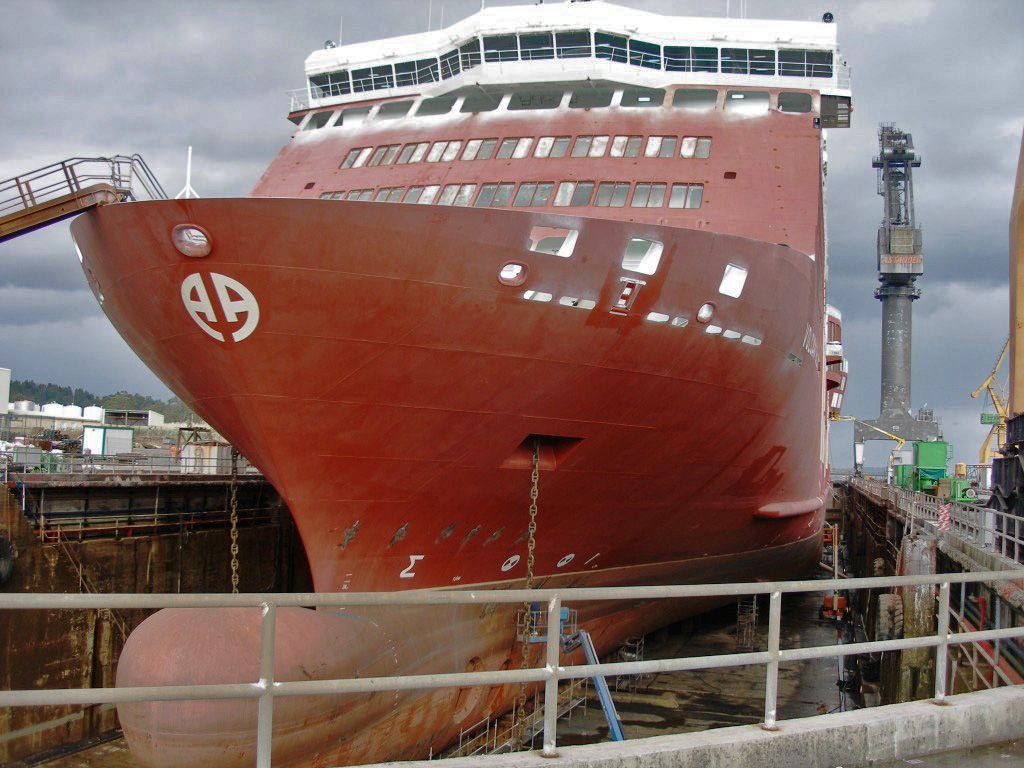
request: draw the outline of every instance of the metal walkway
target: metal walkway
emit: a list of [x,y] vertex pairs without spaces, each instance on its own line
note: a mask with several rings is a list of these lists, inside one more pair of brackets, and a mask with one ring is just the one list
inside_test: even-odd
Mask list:
[[101,205],[131,200],[150,199],[166,199],[167,195],[140,155],[109,157],[76,157],[42,167],[0,182],[0,243],[73,216]]

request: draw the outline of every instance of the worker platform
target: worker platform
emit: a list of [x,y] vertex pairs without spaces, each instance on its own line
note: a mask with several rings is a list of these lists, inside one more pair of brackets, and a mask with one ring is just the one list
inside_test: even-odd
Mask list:
[[167,195],[140,155],[109,157],[75,157],[36,169],[0,182],[0,242],[12,239],[102,205],[138,199],[166,199]]

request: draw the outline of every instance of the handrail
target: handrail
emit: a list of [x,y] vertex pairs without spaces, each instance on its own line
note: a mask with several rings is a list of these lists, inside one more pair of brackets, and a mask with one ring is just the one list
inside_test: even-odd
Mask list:
[[[79,705],[175,700],[258,699],[256,766],[270,768],[274,698],[282,696],[303,696],[544,682],[543,755],[555,755],[559,681],[602,675],[629,675],[765,664],[766,673],[763,728],[776,729],[779,664],[787,662],[916,648],[936,647],[935,703],[944,703],[947,695],[948,648],[952,645],[1024,637],[1024,626],[969,632],[950,632],[950,584],[1024,580],[1024,570],[1009,571],[727,584],[513,590],[415,590],[388,593],[248,594],[115,594],[97,595],[0,593],[0,610],[148,609],[169,607],[260,608],[261,626],[259,678],[249,683],[78,689],[17,690],[0,691],[0,707]],[[279,607],[306,607],[511,604],[546,603],[545,666],[521,669],[302,681],[274,680],[276,612]],[[770,594],[767,648],[763,651],[656,660],[562,666],[560,659],[562,601],[627,600],[734,596],[751,594]],[[938,585],[937,632],[927,636],[802,648],[781,648],[781,597],[785,593],[920,586]]]
[[0,218],[16,214],[68,194],[78,193],[95,184],[108,184],[124,200],[153,199],[166,199],[167,195],[149,167],[139,154],[105,157],[73,157],[0,181]]

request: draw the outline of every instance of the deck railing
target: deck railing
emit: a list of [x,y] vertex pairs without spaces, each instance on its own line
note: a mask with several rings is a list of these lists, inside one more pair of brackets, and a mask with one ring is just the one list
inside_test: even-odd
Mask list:
[[[328,695],[530,683],[544,683],[543,755],[555,755],[560,681],[600,676],[645,674],[757,665],[765,667],[764,729],[777,729],[779,668],[782,663],[920,648],[936,648],[934,702],[943,704],[947,696],[949,646],[1024,637],[1024,626],[964,632],[950,632],[950,584],[1024,580],[1024,570],[913,576],[727,584],[522,590],[420,590],[391,593],[367,593],[176,595],[107,594],[103,595],[0,593],[0,610],[46,610],[196,608],[250,608],[262,611],[258,678],[247,683],[107,688],[0,691],[0,707],[115,704],[131,702],[238,699],[258,699],[256,763],[259,768],[271,767],[273,708],[276,697]],[[544,666],[520,669],[321,680],[283,681],[274,679],[276,610],[283,607],[417,606],[540,603],[546,615]],[[668,659],[562,666],[562,604],[599,601],[639,601],[751,595],[769,595],[767,647],[762,651]],[[925,636],[834,645],[781,648],[782,598],[784,594],[841,590],[884,589],[937,586],[937,631]]]

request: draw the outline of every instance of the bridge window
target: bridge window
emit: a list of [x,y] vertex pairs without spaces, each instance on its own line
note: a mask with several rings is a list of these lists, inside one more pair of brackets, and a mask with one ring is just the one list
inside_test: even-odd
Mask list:
[[674,157],[678,140],[676,136],[652,136],[648,138],[646,147],[644,152],[644,156],[649,158],[653,157],[666,158]]
[[553,36],[551,32],[520,34],[519,41],[521,56],[522,60],[541,60],[554,58],[554,53]]
[[623,269],[649,275],[653,275],[657,270],[663,250],[663,246],[661,242],[638,238],[631,238],[625,250],[621,265]]
[[501,96],[479,92],[475,92],[466,96],[460,109],[461,113],[475,113],[493,111],[497,109],[501,101]]
[[811,95],[806,93],[783,92],[779,94],[779,110],[784,112],[803,113],[809,113],[812,109],[812,100]]
[[602,108],[610,106],[614,97],[614,89],[606,88],[593,87],[573,91],[569,101],[569,107],[573,109],[581,109]]
[[342,110],[342,114],[335,123],[335,126],[342,125],[356,125],[366,121],[372,106],[368,106],[353,107]]
[[384,120],[389,120],[398,119],[408,114],[413,104],[411,100],[388,102],[381,104],[377,114],[377,119]]
[[416,75],[418,84],[430,83],[439,81],[439,65],[436,58],[430,58],[416,61]]
[[559,106],[564,94],[560,91],[553,92],[549,90],[538,90],[536,91],[517,91],[512,94],[508,106],[509,111],[544,109],[553,109]]
[[490,62],[517,61],[519,58],[517,37],[514,35],[500,35],[496,36],[487,36],[483,38],[484,56],[484,61]]
[[664,89],[653,89],[637,87],[628,87],[623,90],[621,106],[626,107],[637,107],[641,108],[646,107],[650,108],[663,106],[665,93]]
[[602,32],[597,32],[594,37],[595,43],[595,54],[598,59],[605,59],[617,62],[626,63],[628,58],[628,49],[627,38],[623,36],[610,34]]
[[769,96],[768,92],[750,91],[728,91],[726,95],[725,108],[726,112],[735,112],[743,114],[758,114],[767,112],[769,108]]
[[314,98],[321,98],[344,95],[351,93],[350,73],[346,70],[315,75],[308,77]]
[[669,208],[700,208],[702,200],[703,188],[703,184],[673,184],[669,200]]
[[646,68],[661,69],[661,47],[656,44],[631,39],[628,41],[629,57],[629,64]]
[[354,92],[364,92],[382,88],[394,88],[394,76],[391,64],[352,70],[352,86]]
[[829,51],[797,50],[779,50],[779,74],[789,76],[831,78],[833,74],[833,53]]
[[334,112],[332,111],[322,111],[311,114],[303,130],[306,131],[316,130],[325,126],[329,121]]
[[667,185],[663,183],[636,183],[631,203],[631,207],[662,207],[664,204]]
[[555,32],[555,39],[556,54],[558,58],[586,58],[591,56],[591,39],[589,30]]
[[718,49],[714,47],[664,46],[665,71],[700,72],[709,72],[713,73],[718,71]]
[[394,64],[396,87],[412,86],[418,84],[417,73],[417,62],[413,61],[398,63]]
[[610,154],[613,157],[638,157],[642,143],[643,137],[639,136],[616,136],[612,143]]
[[468,42],[458,47],[462,70],[466,70],[474,67],[480,65],[482,59],[480,43],[479,39],[474,38]]
[[624,207],[627,199],[630,187],[630,182],[604,182],[599,185],[592,205],[600,207]]
[[547,205],[554,187],[553,182],[524,182],[520,187],[516,194],[513,204],[514,207],[546,206]]
[[675,91],[673,98],[673,106],[687,110],[698,111],[708,111],[712,110],[716,107],[718,91],[711,89],[679,89]]
[[424,99],[420,104],[416,113],[417,116],[432,116],[450,113],[456,100],[455,96],[443,96],[434,98]]
[[775,54],[774,50],[752,49],[724,48],[721,51],[721,72],[728,73],[758,75],[775,75]]
[[454,49],[444,54],[439,58],[441,79],[448,79],[461,73],[460,54],[458,49]]

